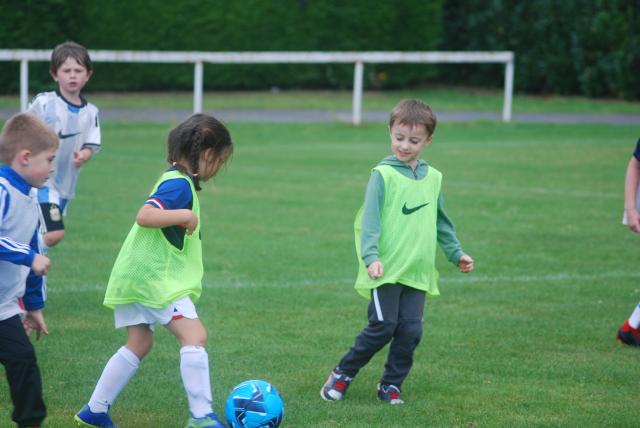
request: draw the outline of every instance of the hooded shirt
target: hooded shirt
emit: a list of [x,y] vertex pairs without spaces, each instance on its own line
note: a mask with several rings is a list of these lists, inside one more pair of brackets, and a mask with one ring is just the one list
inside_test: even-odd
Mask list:
[[[363,206],[361,239],[360,244],[362,259],[366,267],[379,258],[378,243],[380,238],[381,226],[381,215],[385,197],[385,190],[384,181],[379,171],[373,170],[368,183]],[[442,193],[441,191],[438,197],[437,219],[436,223],[437,229],[437,240],[440,247],[449,261],[457,265],[460,258],[464,253],[455,232],[454,225],[444,210]],[[394,156],[387,156],[377,165],[389,165],[406,177],[416,180],[420,180],[427,176],[429,167],[426,161],[420,159],[414,172],[411,167]]]

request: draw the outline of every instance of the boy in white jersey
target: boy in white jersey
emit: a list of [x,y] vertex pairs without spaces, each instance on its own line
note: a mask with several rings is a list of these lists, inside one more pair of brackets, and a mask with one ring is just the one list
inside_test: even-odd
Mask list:
[[55,162],[55,171],[44,187],[38,190],[38,198],[45,224],[45,233],[43,239],[46,246],[54,246],[64,238],[63,216],[66,212],[68,203],[75,195],[75,190],[80,169],[101,148],[101,136],[97,108],[81,96],[81,91],[92,75],[92,65],[88,52],[84,47],[73,42],[65,42],[54,49],[51,57],[50,74],[58,84],[58,90],[38,94],[31,103],[29,110],[45,122],[57,135],[60,142]]
[[[20,427],[38,427],[47,414],[42,397],[42,384],[34,349],[28,337],[34,330],[38,340],[41,333],[48,334],[42,311],[44,304],[45,292],[40,281],[27,281],[30,268],[37,276],[46,274],[50,266],[49,259],[38,252],[39,224],[39,209],[36,202],[30,195],[31,187],[40,187],[45,183],[53,169],[53,162],[58,144],[57,136],[33,114],[23,113],[14,116],[6,122],[0,136],[0,188],[0,363],[4,366],[14,407],[11,419]],[[6,426],[0,420],[0,426]]]

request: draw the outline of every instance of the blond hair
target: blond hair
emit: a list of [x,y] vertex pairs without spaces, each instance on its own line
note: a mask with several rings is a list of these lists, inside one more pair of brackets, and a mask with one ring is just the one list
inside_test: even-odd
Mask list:
[[391,112],[389,122],[389,128],[393,127],[393,125],[397,123],[409,126],[424,125],[429,136],[431,136],[435,131],[437,120],[436,115],[428,105],[421,101],[416,99],[403,99],[393,109]]
[[57,149],[59,141],[55,133],[43,122],[38,117],[31,113],[20,113],[13,116],[6,121],[0,135],[0,162],[7,164],[11,163],[19,151],[25,149],[29,150],[35,155],[43,151],[51,149]]

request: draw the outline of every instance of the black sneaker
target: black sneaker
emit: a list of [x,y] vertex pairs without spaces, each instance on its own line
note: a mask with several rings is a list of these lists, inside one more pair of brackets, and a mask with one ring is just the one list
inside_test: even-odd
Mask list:
[[344,396],[348,387],[352,381],[354,379],[344,374],[339,374],[334,369],[327,379],[320,392],[322,398],[327,401],[335,401],[344,399]]
[[387,402],[393,405],[404,404],[404,401],[400,397],[401,392],[399,388],[393,385],[377,384],[377,395],[380,400],[384,402]]
[[631,327],[627,321],[625,321],[618,331],[616,337],[620,341],[625,344],[636,347],[640,347],[640,331]]

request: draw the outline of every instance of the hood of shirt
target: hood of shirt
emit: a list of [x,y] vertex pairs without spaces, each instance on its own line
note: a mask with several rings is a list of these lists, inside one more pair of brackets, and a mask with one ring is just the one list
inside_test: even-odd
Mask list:
[[418,165],[414,172],[410,166],[393,155],[390,155],[381,160],[377,165],[389,165],[393,167],[407,177],[418,180],[423,178],[427,175],[428,165],[426,161],[422,159],[418,159]]

